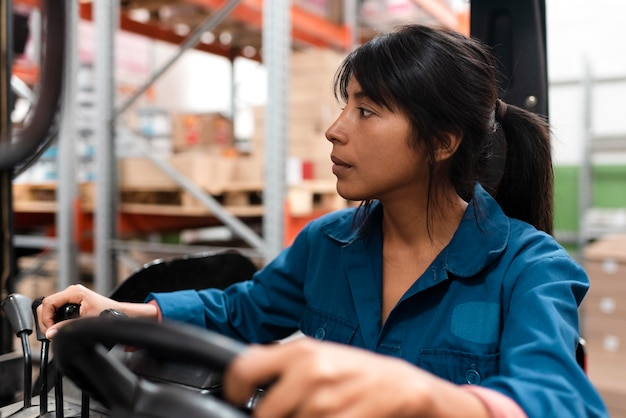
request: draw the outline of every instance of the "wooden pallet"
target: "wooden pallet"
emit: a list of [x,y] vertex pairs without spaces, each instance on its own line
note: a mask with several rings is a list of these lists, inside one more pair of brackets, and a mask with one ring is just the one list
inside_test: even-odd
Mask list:
[[287,196],[289,211],[292,216],[303,216],[310,215],[317,212],[328,212],[344,208],[348,206],[348,202],[337,193],[335,181],[325,180],[307,180],[295,185],[290,185]]
[[[119,191],[119,207],[122,212],[143,213],[171,216],[186,215],[211,215],[211,211],[190,193],[177,187],[166,186],[162,188],[126,188]],[[237,184],[215,190],[209,194],[219,203],[236,216],[261,216],[263,212],[262,199],[262,187],[258,182]],[[57,186],[55,182],[45,183],[18,183],[13,185],[13,204],[15,212],[54,213],[57,209]],[[83,211],[92,212],[96,206],[95,184],[91,183],[79,184],[78,197]]]
[[[119,190],[119,208],[124,212],[172,215],[210,215],[210,210],[192,194],[176,186],[167,185],[163,187],[125,187]],[[303,216],[345,208],[349,205],[347,201],[337,194],[334,181],[316,180],[308,180],[299,184],[289,186],[287,195],[289,216]],[[204,191],[235,216],[263,216],[263,187],[261,182],[234,182],[223,186]],[[26,183],[13,185],[15,211],[28,212],[56,212],[56,182],[48,183]],[[96,207],[95,186],[92,182],[79,185],[78,193],[82,210],[91,211]]]
[[[57,187],[56,182],[46,182],[44,183],[15,183],[12,185],[14,210],[18,212],[55,212],[57,209]],[[82,205],[93,207],[93,184],[89,183],[83,183],[78,186],[78,198]]]
[[[185,190],[174,188],[175,189],[155,190],[124,189],[120,193],[120,203],[124,211],[139,213],[143,211],[150,213],[173,214],[195,214],[210,213],[209,209],[198,199],[192,194]],[[263,212],[262,199],[262,188],[257,185],[238,185],[237,187],[227,188],[207,194],[214,199],[227,210],[237,216],[261,216]]]

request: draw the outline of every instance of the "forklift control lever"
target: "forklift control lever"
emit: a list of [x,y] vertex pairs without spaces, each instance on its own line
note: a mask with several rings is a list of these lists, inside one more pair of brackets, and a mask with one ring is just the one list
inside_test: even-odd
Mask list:
[[80,304],[73,304],[69,303],[64,305],[56,310],[55,315],[54,322],[56,323],[70,319],[74,319],[80,317]]

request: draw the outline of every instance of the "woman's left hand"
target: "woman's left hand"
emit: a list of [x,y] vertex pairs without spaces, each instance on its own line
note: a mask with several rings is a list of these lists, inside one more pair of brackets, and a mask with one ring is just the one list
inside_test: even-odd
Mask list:
[[[460,416],[488,416],[484,406],[477,398],[456,386],[402,360],[343,345],[302,338],[291,342],[266,346],[254,346],[234,360],[226,372],[224,381],[226,398],[237,404],[243,404],[257,388],[269,385],[254,411],[254,416],[278,418],[285,417],[356,417],[363,418],[440,416],[451,405],[440,405],[441,395],[456,394],[469,404],[469,409],[456,410]],[[478,414],[471,414],[475,407]]]

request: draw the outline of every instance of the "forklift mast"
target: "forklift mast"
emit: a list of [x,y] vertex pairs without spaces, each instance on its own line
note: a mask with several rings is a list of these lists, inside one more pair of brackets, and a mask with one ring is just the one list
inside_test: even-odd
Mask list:
[[[0,10],[0,146],[6,146],[11,140],[11,98],[12,94],[10,83],[14,51],[13,50],[13,15],[10,1],[1,1]],[[7,287],[11,278],[16,274],[16,264],[12,242],[13,230],[12,193],[12,168],[1,168],[0,173],[0,284],[0,300],[4,300],[8,295]],[[13,338],[11,328],[4,314],[0,313],[0,355],[12,351]]]
[[499,0],[472,0],[470,12],[470,34],[491,46],[498,60],[499,80],[501,91],[501,98],[506,102],[548,118],[548,95],[545,0],[525,0],[521,1]]
[[[12,129],[11,115],[15,99],[11,86],[14,55],[23,52],[28,34],[28,27],[25,21],[25,17],[14,14],[12,1],[0,0],[0,300],[4,300],[13,291],[12,287],[17,271],[17,263],[13,244],[14,222],[12,195],[12,183],[16,167],[24,166],[41,154],[43,148],[52,142],[57,130],[63,87],[63,71],[65,63],[65,22],[67,3],[61,0],[52,0],[41,2],[42,22],[42,55],[38,62],[40,70],[36,88],[37,95],[36,102],[32,105],[27,123],[19,129]],[[12,327],[4,313],[0,309],[0,398],[4,398],[10,388],[6,388],[4,382],[11,380],[5,377],[14,375],[11,366],[14,362],[14,357],[9,355],[13,350],[14,337]]]

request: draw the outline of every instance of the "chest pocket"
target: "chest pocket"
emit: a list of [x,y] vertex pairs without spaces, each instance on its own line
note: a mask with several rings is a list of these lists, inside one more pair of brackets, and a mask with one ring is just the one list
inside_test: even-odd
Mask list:
[[418,366],[444,379],[457,384],[480,384],[480,382],[488,377],[498,373],[499,354],[480,354],[470,353],[446,349],[421,349],[418,361]]
[[300,323],[300,330],[307,336],[320,340],[324,340],[348,344],[351,342],[358,328],[358,325],[337,317],[331,314],[321,311],[315,310],[308,308],[305,312]]

